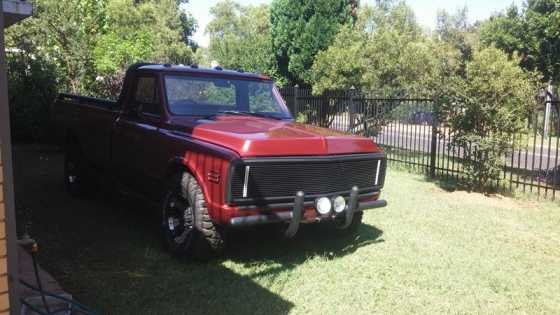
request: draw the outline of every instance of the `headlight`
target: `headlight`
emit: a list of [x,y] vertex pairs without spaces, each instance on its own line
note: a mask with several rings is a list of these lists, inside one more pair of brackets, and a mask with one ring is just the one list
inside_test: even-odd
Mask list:
[[331,207],[332,207],[330,199],[326,197],[322,197],[316,200],[316,208],[318,212],[322,215],[326,215],[327,214],[331,211]]
[[344,211],[346,207],[346,202],[343,196],[337,196],[333,201],[333,206],[334,210],[336,213],[340,213]]

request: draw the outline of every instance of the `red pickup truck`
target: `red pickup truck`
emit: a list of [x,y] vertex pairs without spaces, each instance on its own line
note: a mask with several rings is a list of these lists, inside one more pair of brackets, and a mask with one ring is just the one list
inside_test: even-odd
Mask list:
[[160,203],[162,230],[167,247],[175,254],[200,258],[212,257],[224,247],[224,228],[276,223],[285,225],[285,236],[294,237],[301,223],[330,222],[334,229],[353,232],[361,223],[363,210],[386,206],[386,201],[379,199],[385,176],[386,160],[384,153],[371,139],[350,135],[327,129],[296,123],[271,79],[265,76],[218,68],[208,69],[191,66],[136,64],[128,69],[119,100],[111,101],[61,93],[54,106],[54,118],[65,134],[65,185],[71,194],[79,194],[92,189],[92,173]]

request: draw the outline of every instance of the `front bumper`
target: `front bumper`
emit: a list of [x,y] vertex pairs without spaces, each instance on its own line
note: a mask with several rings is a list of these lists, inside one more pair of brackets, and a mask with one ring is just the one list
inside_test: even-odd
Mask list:
[[[289,222],[289,225],[286,231],[286,237],[293,237],[297,232],[304,215],[306,203],[304,202],[305,196],[304,192],[299,191],[294,198],[293,209],[289,211],[270,212],[270,213],[245,216],[231,218],[229,224],[233,227],[244,227],[274,223]],[[354,187],[351,193],[345,210],[340,215],[345,215],[345,223],[343,228],[348,227],[352,221],[355,212],[360,212],[365,210],[378,208],[387,206],[387,201],[383,200],[365,201],[359,201],[358,188]]]

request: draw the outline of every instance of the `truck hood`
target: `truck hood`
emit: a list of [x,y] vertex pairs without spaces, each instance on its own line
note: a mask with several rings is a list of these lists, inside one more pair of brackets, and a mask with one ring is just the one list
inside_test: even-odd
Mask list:
[[228,148],[235,151],[242,157],[271,156],[291,156],[347,154],[380,152],[381,150],[371,139],[347,134],[329,129],[291,122],[264,118],[241,116],[219,116],[211,120],[182,120],[174,121],[173,124],[192,134],[193,138],[198,139]]

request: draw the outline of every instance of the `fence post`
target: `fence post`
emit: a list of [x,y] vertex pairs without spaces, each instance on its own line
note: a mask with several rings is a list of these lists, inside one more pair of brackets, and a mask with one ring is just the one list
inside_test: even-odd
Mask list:
[[544,128],[544,132],[543,130],[544,137],[548,138],[550,129],[550,123],[551,113],[553,89],[551,82],[549,80],[548,86],[546,90],[545,107]]
[[293,88],[293,99],[294,115],[296,120],[299,113],[298,99],[298,95],[299,85],[296,84]]
[[355,104],[356,88],[352,86],[349,91],[349,117],[348,132],[351,132],[354,127],[355,117],[355,112],[356,108]]
[[438,105],[437,101],[433,100],[432,103],[433,108],[432,109],[432,121],[431,136],[430,159],[430,177],[435,179],[436,173],[436,168],[437,148],[437,144],[438,120],[437,122],[438,114]]

